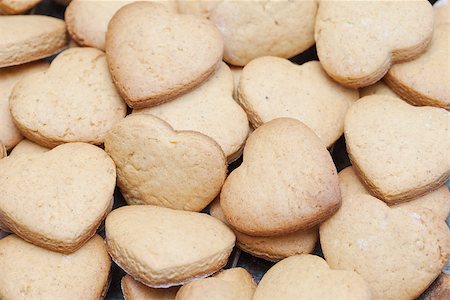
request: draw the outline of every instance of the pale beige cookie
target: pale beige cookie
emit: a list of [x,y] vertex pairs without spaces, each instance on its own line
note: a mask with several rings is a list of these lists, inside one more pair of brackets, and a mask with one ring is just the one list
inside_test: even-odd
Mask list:
[[424,208],[415,208],[415,212],[408,208],[402,207],[389,208],[385,203],[369,195],[360,194],[353,197],[343,197],[342,205],[338,212],[320,226],[320,241],[325,258],[330,266],[335,269],[353,270],[360,274],[370,286],[372,293],[372,299],[400,300],[405,299],[415,299],[427,288],[440,273],[444,267],[450,255],[450,232],[445,222],[429,210]]
[[16,83],[28,75],[47,70],[49,64],[45,62],[36,62],[27,64],[5,68],[0,68],[0,141],[9,149],[13,148],[23,137],[15,125],[10,113],[9,102],[9,98],[12,90]]
[[51,17],[39,15],[25,15],[23,16],[0,16],[0,49],[0,68],[10,66],[17,65],[41,59],[50,56],[67,45],[67,35],[64,21]]
[[43,0],[0,0],[0,15],[3,14],[11,15],[12,14],[21,14],[27,11],[35,6],[41,2]]
[[206,16],[216,25],[223,35],[225,44],[224,55],[224,60],[228,63],[242,67],[255,58],[268,55],[289,58],[306,50],[314,44],[314,25],[317,8],[316,0],[303,1],[220,1],[214,5],[208,1],[203,1],[199,4],[194,1],[185,3],[179,7],[181,12],[190,13]]
[[365,97],[356,102],[348,111],[345,121],[345,134],[347,149],[355,171],[374,196],[391,204],[402,202],[415,198],[441,186],[450,176],[450,157],[448,153],[450,146],[450,116],[446,110],[433,107],[416,107],[409,104],[396,97],[380,95],[374,95]]
[[111,266],[111,260],[108,254],[103,240],[100,236],[96,235],[77,251],[68,255],[50,251],[28,243],[13,234],[0,240],[0,268],[2,272],[0,279],[0,299],[16,299],[53,300],[101,299],[105,296],[109,283],[109,274]]
[[[447,186],[443,184],[443,186],[422,196],[413,199],[409,201],[392,206],[393,207],[410,207],[412,211],[415,207],[426,208],[432,211],[443,220],[446,220],[450,211],[450,193]],[[347,167],[347,168],[339,172],[339,183],[342,197],[352,197],[361,194],[371,195],[369,191],[368,191],[355,173],[352,167]]]
[[148,2],[137,2],[125,6],[118,11],[110,21],[106,37],[106,50],[110,71],[119,91],[129,105],[134,108],[141,108],[154,106],[173,99],[198,86],[212,75],[222,58],[223,48],[223,40],[221,34],[212,23],[199,17],[188,15],[182,15],[171,12],[161,4]]
[[297,119],[312,129],[321,139],[328,148],[343,134],[344,118],[347,110],[359,97],[358,91],[342,87],[326,75],[318,61],[311,61],[299,66],[290,62],[289,60],[275,57],[262,57],[252,61],[244,67],[239,84],[239,101],[246,111],[253,126],[255,128],[275,118],[286,117]]
[[221,271],[213,277],[206,278],[192,281],[182,286],[176,296],[175,300],[251,300],[256,286],[250,274],[243,268],[238,267]]
[[[307,254],[313,251],[318,240],[318,226],[307,230],[295,232],[283,235],[268,237],[256,237],[245,234],[231,228],[236,236],[236,245],[244,251],[254,256],[262,258],[271,261],[278,261],[287,257],[300,254]],[[211,204],[210,211],[211,216],[217,218],[228,225],[221,209],[219,199],[217,199]]]
[[450,109],[450,23],[439,25],[435,27],[433,38],[430,47],[425,53],[415,60],[394,65],[389,70],[384,79],[385,83],[396,93],[404,99],[414,105],[427,106],[435,106]]
[[233,86],[233,79],[229,68],[225,63],[221,63],[220,67],[210,79],[194,90],[171,101],[155,107],[138,110],[134,110],[133,113],[144,113],[154,115],[169,123],[176,130],[188,130],[197,131],[206,135],[214,139],[221,147],[227,157],[229,162],[236,160],[240,155],[249,131],[249,125],[247,117],[244,111],[232,98]]
[[254,236],[267,236],[282,235],[314,227],[334,213],[340,207],[340,194],[336,169],[329,153],[319,138],[304,124],[294,119],[286,118],[280,118],[268,122],[257,129],[252,133],[247,141],[243,156],[243,163],[229,175],[222,189],[220,197],[222,210],[229,224],[242,233]]
[[233,98],[238,102],[239,102],[238,93],[238,88],[241,74],[242,74],[243,67],[230,66],[230,69],[232,73],[234,85],[233,94]]
[[149,287],[135,280],[131,276],[127,275],[122,278],[121,283],[121,287],[125,300],[174,300],[179,287],[163,288],[157,289]]
[[113,159],[117,165],[118,184],[126,201],[130,204],[149,204],[184,210],[200,211],[208,205],[219,193],[227,174],[226,159],[219,145],[210,138],[200,133],[191,131],[176,131],[167,123],[151,115],[143,114],[133,114],[124,119],[108,133],[105,142],[105,150]]
[[40,154],[49,151],[50,149],[41,146],[26,139],[24,139],[14,147],[10,154],[10,156],[14,157],[22,155],[29,155]]
[[195,278],[205,277],[217,271],[225,265],[235,243],[235,237],[231,230],[218,220],[206,214],[175,210],[151,205],[139,206],[125,206],[112,211],[107,217],[105,227],[108,250],[114,261],[132,277],[150,287],[159,288],[182,284]]
[[0,160],[0,195],[0,218],[7,228],[29,242],[51,250],[66,253],[73,252],[81,247],[87,240],[93,236],[108,210],[114,190],[116,176],[114,163],[103,150],[93,145],[82,143],[70,143],[59,146],[39,155],[21,155],[9,157]]
[[337,270],[331,270],[326,261],[317,256],[311,255],[297,255],[285,259],[276,264],[264,275],[255,292],[253,300],[286,300],[309,299],[329,299],[356,300],[371,299],[370,291],[366,282],[356,273],[351,271]]
[[366,96],[375,95],[383,95],[395,97],[399,97],[396,93],[389,88],[383,81],[378,81],[378,82],[372,85],[362,88],[359,90],[360,96],[361,98]]
[[356,88],[367,86],[373,84],[383,77],[392,64],[416,58],[426,50],[433,34],[433,10],[431,5],[427,0],[409,1],[345,1],[321,0],[318,10],[315,27],[315,38],[318,56],[323,67],[330,76],[340,83],[346,86]]
[[109,74],[105,54],[96,48],[72,48],[63,52],[55,58],[47,72],[42,72],[30,75],[19,82],[14,88],[10,97],[10,106],[12,117],[23,135],[34,142],[49,148],[68,142],[85,142],[95,144],[102,144],[106,133],[119,121],[125,117],[127,108],[117,92]]
[[[130,0],[98,0],[94,1],[90,0],[73,0],[67,8],[65,12],[65,19],[68,32],[75,41],[82,46],[94,47],[103,50],[105,49],[105,36],[107,31],[108,23],[116,12],[122,7],[136,1]],[[176,12],[176,7],[175,2],[171,1],[158,1],[170,10]]]
[[448,2],[448,0],[439,0],[433,5],[434,13],[434,21],[436,25],[438,25],[442,23],[450,23],[450,6]]
[[441,273],[439,276],[427,290],[418,299],[419,300],[443,300],[450,299],[450,275],[445,273]]

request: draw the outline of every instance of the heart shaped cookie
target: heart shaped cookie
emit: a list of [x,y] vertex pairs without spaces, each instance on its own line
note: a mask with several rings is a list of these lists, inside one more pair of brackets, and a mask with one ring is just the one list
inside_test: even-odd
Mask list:
[[133,114],[122,121],[109,132],[105,141],[105,150],[113,159],[117,166],[118,184],[126,201],[130,204],[149,204],[184,210],[200,211],[208,205],[219,193],[227,174],[227,169],[225,157],[219,145],[210,138],[197,132],[185,131],[175,131],[165,122],[151,115],[141,114]]
[[154,115],[169,123],[175,130],[191,130],[200,132],[212,138],[220,145],[228,159],[230,163],[239,157],[248,134],[249,128],[247,116],[241,107],[232,99],[233,83],[233,79],[229,67],[223,62],[221,66],[210,79],[194,90],[169,102],[155,107],[132,111],[135,113],[146,113]]
[[384,202],[368,195],[360,194],[353,197],[343,197],[342,205],[338,212],[320,226],[320,241],[325,258],[331,268],[347,270],[354,270],[364,278],[370,287],[373,299],[415,299],[427,288],[440,273],[444,267],[450,255],[450,231],[446,224],[428,209],[415,208],[415,212],[403,207],[389,208]]
[[149,287],[135,280],[131,276],[127,275],[122,278],[121,283],[121,287],[125,300],[175,300],[176,294],[179,289],[178,287],[164,288],[157,289]]
[[396,93],[389,88],[383,81],[378,81],[378,82],[372,85],[362,88],[359,90],[360,96],[360,98],[367,96],[374,95],[384,95],[388,96],[399,97]]
[[24,1],[12,0],[0,0],[0,15],[5,14],[21,14],[25,12],[35,6],[40,2],[43,0],[28,0]]
[[70,142],[84,142],[96,144],[101,144],[107,131],[126,115],[126,106],[120,97],[115,88],[107,68],[106,57],[104,53],[94,48],[71,48],[58,55],[51,65],[48,71],[29,76],[22,80],[15,86],[10,98],[10,109],[15,122],[22,133],[29,139],[45,147],[54,147],[60,144]]
[[117,264],[135,279],[151,287],[167,287],[181,284],[195,278],[204,277],[217,271],[225,265],[235,243],[235,237],[231,230],[218,220],[206,214],[174,210],[156,206],[146,205],[144,206],[126,206],[112,211],[108,216],[105,223],[107,245],[109,253]]
[[41,146],[26,139],[24,139],[19,143],[17,144],[11,152],[9,155],[13,157],[21,155],[31,155],[43,153],[49,151],[50,149]]
[[0,241],[0,266],[2,273],[0,280],[0,299],[65,299],[69,300],[84,299],[104,299],[109,283],[109,274],[111,266],[111,260],[108,254],[103,240],[100,236],[96,235],[77,251],[67,255],[47,250],[25,242],[16,235],[10,235]]
[[146,2],[135,2],[120,9],[110,21],[106,37],[106,50],[110,70],[119,91],[130,107],[137,108],[149,107],[169,101],[199,85],[212,75],[222,58],[223,48],[223,42],[220,33],[210,21],[190,15],[180,15],[169,11],[161,4]]
[[358,91],[344,88],[339,85],[326,75],[318,61],[312,61],[299,66],[292,63],[286,59],[271,57],[263,57],[254,60],[244,67],[239,84],[239,101],[246,111],[253,126],[255,128],[273,119],[281,117],[287,117],[298,119],[313,130],[321,139],[328,148],[343,134],[344,118],[347,110],[359,97]]
[[256,290],[253,299],[256,300],[286,300],[309,299],[332,299],[353,300],[371,299],[369,288],[362,278],[356,273],[351,271],[337,270],[331,270],[326,261],[317,256],[311,255],[300,255],[287,258],[274,265],[263,277]]
[[392,64],[416,58],[425,51],[433,35],[433,10],[431,5],[427,0],[413,1],[328,1],[320,1],[315,27],[315,38],[318,56],[323,67],[328,74],[337,81],[345,86],[356,88],[373,84],[383,77]]
[[422,195],[442,185],[450,176],[450,157],[448,153],[450,146],[450,116],[446,110],[432,107],[417,107],[410,105],[396,97],[374,95],[363,98],[350,108],[345,118],[345,134],[347,149],[355,171],[374,196],[389,203],[395,203],[405,201]]
[[56,18],[39,15],[25,15],[23,16],[0,16],[0,28],[2,28],[0,35],[0,68],[22,64],[50,56],[67,45],[67,35],[64,21]]
[[7,228],[29,242],[51,250],[66,253],[74,252],[93,236],[108,210],[115,186],[115,167],[113,162],[103,150],[93,145],[82,143],[69,143],[57,147],[47,152],[37,155],[8,157],[0,161],[0,192],[2,196],[0,200],[0,218]]
[[299,121],[288,118],[280,118],[271,121],[261,126],[252,133],[247,141],[243,156],[243,163],[229,175],[224,185],[220,196],[221,206],[228,223],[240,232],[254,236],[269,236],[280,235],[311,228],[326,219],[338,209],[340,204],[340,195],[336,170],[331,157],[322,142],[309,128]]

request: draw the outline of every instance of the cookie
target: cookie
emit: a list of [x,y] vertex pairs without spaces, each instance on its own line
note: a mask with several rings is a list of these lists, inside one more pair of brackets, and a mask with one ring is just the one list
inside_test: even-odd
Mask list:
[[143,206],[125,206],[112,211],[106,219],[106,239],[109,252],[114,261],[132,277],[150,287],[159,288],[182,284],[195,278],[205,277],[217,271],[225,265],[235,243],[235,237],[231,230],[218,220],[205,214],[175,210],[156,206],[147,205]]
[[50,149],[41,146],[26,139],[24,139],[14,147],[15,148],[11,151],[10,156],[14,157],[23,155],[27,156],[36,154],[40,154],[49,151]]
[[421,296],[418,300],[441,300],[450,299],[450,275],[449,275],[445,273],[441,273],[441,274],[427,290]]
[[12,90],[16,83],[28,75],[43,71],[45,71],[48,67],[48,63],[44,62],[36,62],[27,64],[0,69],[0,129],[1,127],[0,136],[0,141],[9,149],[13,148],[18,143],[22,140],[23,137],[15,125],[10,113],[9,102],[9,98]]
[[47,72],[42,72],[28,76],[19,82],[13,89],[10,99],[10,107],[12,116],[16,124],[24,136],[30,140],[45,147],[51,148],[63,143],[72,142],[83,142],[95,144],[102,144],[106,133],[120,120],[125,117],[127,107],[120,97],[115,88],[108,70],[105,53],[93,48],[72,48],[63,52],[55,58]]
[[[313,251],[318,240],[318,226],[307,230],[295,232],[289,234],[270,237],[254,237],[240,232],[231,228],[236,236],[236,245],[244,251],[252,255],[266,260],[275,262],[293,255],[303,254],[307,254]],[[216,218],[228,225],[221,209],[219,200],[217,199],[211,204],[210,211],[211,216]]]
[[383,81],[378,81],[378,82],[372,85],[362,88],[359,90],[360,96],[361,98],[366,96],[375,95],[383,95],[395,97],[399,97],[396,93],[389,88]]
[[0,159],[1,159],[7,156],[7,153],[6,148],[0,141]]
[[74,252],[93,236],[108,210],[114,192],[116,175],[114,163],[103,150],[93,145],[82,143],[69,143],[57,147],[49,151],[39,155],[8,157],[0,161],[0,192],[2,196],[0,200],[0,219],[9,229],[27,241],[50,250],[65,253]]
[[[426,208],[432,211],[443,220],[446,220],[450,212],[450,193],[446,185],[436,189],[436,190],[407,202],[401,203],[391,207],[410,207],[412,211],[416,207]],[[370,193],[365,187],[355,173],[352,167],[348,167],[338,173],[339,181],[342,197],[352,197],[361,194],[371,195]]]
[[105,142],[105,149],[115,162],[117,167],[118,185],[126,201],[130,204],[148,204],[183,210],[200,211],[208,205],[219,193],[227,174],[226,159],[219,145],[210,138],[200,133],[191,131],[175,131],[170,125],[154,116],[145,114],[133,114],[124,119],[108,133]]
[[199,85],[211,76],[222,58],[223,48],[223,41],[220,33],[211,22],[195,16],[177,14],[169,11],[161,4],[146,2],[137,2],[125,6],[118,11],[110,21],[106,37],[106,52],[111,73],[118,90],[130,107],[139,108],[154,106],[173,99],[189,91]]
[[0,280],[0,299],[104,299],[109,283],[109,274],[111,266],[111,260],[108,254],[103,240],[100,236],[96,235],[77,251],[67,255],[47,250],[26,242],[14,234],[0,240],[0,266],[2,273]]
[[175,287],[160,289],[151,288],[135,280],[131,276],[127,275],[122,278],[121,283],[121,287],[125,300],[174,300],[177,292],[179,288]]
[[228,162],[236,160],[240,155],[249,131],[249,125],[247,117],[244,111],[232,98],[233,84],[233,80],[230,69],[226,64],[222,63],[220,67],[210,79],[194,90],[171,101],[155,107],[138,110],[132,112],[151,114],[158,117],[167,122],[176,130],[188,130],[197,131],[210,137],[216,141],[221,147],[227,157]]
[[43,0],[0,0],[0,15],[3,14],[11,15],[12,14],[21,14],[27,11],[35,6],[41,2]]
[[230,68],[233,78],[234,85],[233,94],[233,98],[238,102],[239,102],[238,93],[238,88],[241,74],[242,74],[243,67],[230,66]]
[[338,212],[320,226],[320,241],[325,258],[331,268],[343,270],[354,270],[363,277],[370,287],[372,294],[372,299],[415,299],[427,288],[440,273],[444,267],[450,255],[450,232],[445,222],[429,210],[424,208],[415,208],[413,212],[408,208],[401,207],[389,208],[384,202],[368,195],[360,194],[353,197],[343,197],[342,205]]
[[255,128],[273,119],[281,117],[287,117],[298,119],[313,130],[321,139],[328,148],[343,134],[344,118],[347,110],[359,97],[358,91],[342,87],[326,75],[318,61],[311,61],[299,66],[286,59],[271,57],[263,57],[254,60],[244,67],[239,84],[239,101],[246,111],[253,126]]
[[450,158],[447,153],[450,148],[450,118],[447,110],[431,107],[415,107],[395,97],[379,95],[363,97],[349,109],[345,121],[345,136],[348,153],[354,169],[369,190],[371,194],[391,204],[402,202],[421,196],[443,185],[450,176]]
[[252,133],[247,141],[244,151],[242,164],[229,175],[225,182],[220,195],[222,209],[228,223],[237,230],[243,233],[254,236],[267,236],[282,235],[311,228],[326,219],[340,207],[340,195],[336,170],[330,155],[321,141],[309,128],[299,121],[288,118],[280,118],[268,122],[261,126]]
[[268,55],[289,58],[306,50],[314,45],[314,23],[318,5],[316,1],[286,1],[280,2],[267,0],[258,2],[246,1],[222,1],[216,4],[205,1],[199,4],[194,1],[190,1],[179,7],[180,11],[186,13],[191,13],[195,12],[199,15],[207,16],[220,30],[224,38],[225,47],[224,52],[224,60],[228,63],[242,67],[255,58]]
[[247,300],[251,300],[256,286],[250,274],[243,268],[238,267],[221,271],[221,272],[212,277],[196,280],[190,282],[181,287],[176,296],[176,300],[229,300],[234,299]]
[[450,77],[447,75],[450,74],[450,66],[449,62],[450,50],[450,44],[449,40],[450,32],[450,23],[439,25],[435,27],[432,41],[430,47],[425,53],[415,60],[394,65],[389,70],[384,79],[385,82],[391,89],[405,100],[414,105],[425,106],[435,106],[450,109]]
[[337,299],[348,300],[353,299],[358,300],[367,299],[371,299],[370,291],[367,285],[361,277],[353,271],[335,270],[330,269],[326,261],[317,256],[311,255],[297,255],[285,259],[276,264],[264,275],[255,292],[253,300],[285,300],[308,299]]
[[373,84],[383,77],[393,64],[417,58],[421,54],[426,51],[433,34],[433,10],[431,4],[425,0],[418,1],[374,1],[370,2],[364,1],[321,1],[318,11],[315,26],[315,38],[318,57],[325,71],[334,79],[342,85],[354,88],[364,87]]
[[[81,46],[95,47],[101,50],[105,50],[105,36],[107,31],[108,23],[116,12],[122,7],[136,1],[126,0],[113,1],[109,0],[94,1],[90,0],[75,0],[70,3],[65,12],[65,20],[67,25],[67,29],[72,38]],[[159,2],[172,11],[176,12],[176,6],[174,1],[161,1]]]
[[434,16],[435,24],[438,25],[442,23],[450,23],[450,6],[448,2],[448,0],[438,0],[433,6],[434,12]]
[[67,38],[65,25],[64,21],[51,17],[39,15],[26,15],[24,16],[0,16],[0,29],[1,27],[0,37],[0,68],[22,64],[50,56],[64,47],[67,43]]

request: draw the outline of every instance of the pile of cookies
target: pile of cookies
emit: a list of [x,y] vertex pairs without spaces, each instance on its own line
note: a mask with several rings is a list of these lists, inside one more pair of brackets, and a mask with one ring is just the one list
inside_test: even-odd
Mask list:
[[[110,286],[112,261],[126,273],[120,284],[125,299],[228,299],[232,300],[339,299],[416,299],[425,291],[421,299],[450,299],[450,276],[442,273],[450,256],[450,232],[446,222],[450,209],[450,192],[445,183],[450,177],[450,9],[447,1],[432,6],[427,0],[403,1],[140,1],[71,0],[63,20],[41,15],[20,15],[41,1],[0,1],[0,21],[0,299],[104,299]],[[249,270],[239,267],[224,269],[235,246],[251,255],[275,263],[257,285]],[[334,145],[344,135],[351,166],[338,171],[332,156]],[[288,60],[315,45],[318,59],[298,65]],[[113,210],[116,186],[128,204]]]

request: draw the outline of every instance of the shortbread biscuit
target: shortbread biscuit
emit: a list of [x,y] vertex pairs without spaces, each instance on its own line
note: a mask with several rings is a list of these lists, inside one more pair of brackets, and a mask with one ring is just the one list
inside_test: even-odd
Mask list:
[[18,143],[22,140],[23,137],[15,125],[10,113],[9,102],[9,98],[12,90],[16,83],[28,75],[47,70],[49,64],[45,62],[36,62],[27,64],[0,69],[0,141],[9,149],[13,148]]
[[239,102],[238,93],[238,88],[241,74],[242,74],[243,67],[230,66],[230,69],[232,73],[234,84],[233,94],[233,98],[238,102]]
[[125,6],[118,11],[110,21],[106,37],[106,50],[110,71],[119,91],[130,107],[139,108],[154,106],[173,99],[201,84],[213,74],[217,65],[222,60],[223,46],[223,40],[221,34],[212,23],[199,17],[188,15],[180,15],[169,11],[161,4],[146,2],[137,2]]
[[438,25],[442,23],[450,23],[450,6],[448,2],[448,0],[439,0],[433,5],[434,13],[434,20],[436,25]]
[[[275,262],[293,255],[303,254],[307,254],[313,251],[318,240],[318,227],[316,227],[303,231],[294,232],[289,234],[270,237],[256,237],[244,234],[230,227],[236,236],[236,245],[244,251],[254,256],[262,258],[266,260]],[[210,211],[211,216],[217,218],[228,225],[221,209],[219,199],[217,199],[211,204]]]
[[179,288],[177,287],[165,288],[157,289],[149,287],[135,280],[131,276],[127,275],[122,278],[121,283],[121,287],[125,300],[174,300],[177,292]]
[[10,105],[11,113],[16,124],[24,136],[36,143],[49,148],[68,142],[85,142],[95,144],[102,144],[106,133],[120,120],[125,117],[127,108],[115,88],[108,70],[105,54],[97,49],[80,47],[67,50],[58,55],[51,65],[47,72],[30,75],[19,82],[14,88],[10,98]]
[[24,16],[0,16],[0,28],[3,28],[0,32],[0,68],[10,66],[17,65],[47,57],[53,54],[67,45],[67,35],[64,21],[51,17],[39,15],[26,15]]
[[450,232],[446,223],[429,210],[416,208],[412,212],[409,208],[401,207],[389,208],[385,203],[369,195],[360,194],[353,197],[343,197],[342,205],[338,212],[320,226],[320,241],[325,258],[331,268],[343,270],[353,270],[360,274],[367,282],[372,292],[372,299],[400,300],[405,299],[415,299],[427,288],[440,273],[444,267],[450,255]]
[[243,163],[229,175],[222,189],[220,197],[221,206],[228,223],[240,232],[254,236],[267,236],[282,235],[311,228],[326,219],[340,207],[340,194],[337,173],[331,157],[322,142],[309,128],[299,121],[288,118],[280,118],[268,122],[257,129],[252,133],[247,141],[243,156]]
[[433,283],[418,299],[419,300],[443,300],[450,299],[450,275],[445,273],[441,273],[441,274]]
[[151,205],[139,206],[134,205],[122,207],[111,212],[106,219],[106,239],[109,252],[115,262],[130,275],[137,280],[151,287],[158,288],[178,285],[196,278],[204,277],[217,271],[225,265],[235,243],[235,237],[231,230],[218,220],[206,214],[175,210]]
[[332,299],[353,300],[371,299],[370,291],[368,285],[355,271],[331,270],[326,261],[317,256],[311,255],[300,255],[287,258],[274,265],[263,277],[256,290],[253,300],[286,300],[309,299]]
[[35,6],[41,2],[43,0],[0,0],[0,15],[3,14],[11,15],[12,14],[21,14],[27,11]]
[[360,96],[361,98],[366,96],[375,95],[383,95],[395,97],[399,97],[396,93],[389,88],[383,81],[378,81],[378,82],[372,85],[362,88],[359,90]]
[[425,53],[415,60],[394,65],[389,70],[384,79],[385,83],[396,93],[404,99],[414,105],[427,106],[435,106],[450,109],[450,65],[449,61],[450,53],[450,23],[439,25],[435,27],[432,41],[430,47]]
[[2,272],[0,279],[0,299],[40,299],[44,300],[55,299],[75,300],[80,299],[103,299],[109,284],[109,274],[111,266],[111,260],[108,254],[103,240],[100,236],[96,235],[77,251],[67,255],[47,250],[26,242],[14,234],[0,240],[0,268]]
[[39,145],[30,141],[26,139],[24,139],[14,147],[15,148],[11,151],[10,156],[14,157],[22,155],[29,155],[40,154],[49,151],[50,149]]
[[431,5],[427,0],[411,1],[344,1],[324,0],[320,2],[315,25],[315,38],[318,56],[323,67],[330,76],[343,85],[354,88],[364,87],[373,84],[383,77],[392,65],[399,62],[415,59],[426,50],[433,34],[433,10]]
[[143,113],[155,115],[167,122],[176,130],[188,130],[197,131],[206,135],[214,139],[221,147],[227,157],[229,162],[236,160],[240,155],[249,131],[249,125],[246,113],[232,98],[233,86],[233,79],[229,67],[223,62],[220,67],[210,79],[194,90],[171,101],[155,107],[132,111],[135,113]]
[[208,205],[219,193],[227,174],[226,159],[219,145],[210,138],[198,132],[186,131],[175,131],[165,122],[151,115],[141,114],[133,114],[124,119],[108,133],[105,142],[105,150],[113,159],[117,165],[118,184],[125,199],[129,204],[148,204],[193,211],[200,211]]
[[93,236],[109,208],[115,187],[115,180],[116,176],[114,163],[103,150],[93,145],[82,143],[70,143],[59,146],[39,155],[8,157],[0,161],[0,195],[0,218],[7,228],[29,242],[53,251],[68,253],[74,252]]
[[446,110],[433,107],[416,107],[409,104],[396,97],[380,95],[375,95],[362,98],[349,109],[345,121],[345,136],[348,153],[355,171],[374,196],[391,204],[402,202],[415,198],[441,186],[450,176],[450,157],[448,153],[450,146],[450,116]]
[[343,134],[344,118],[347,110],[359,97],[358,91],[344,88],[329,78],[320,65],[318,61],[309,62],[299,66],[285,59],[274,57],[263,57],[254,60],[244,67],[239,84],[239,101],[246,111],[253,126],[255,128],[275,118],[286,117],[297,119],[312,129],[321,139],[328,148]]

